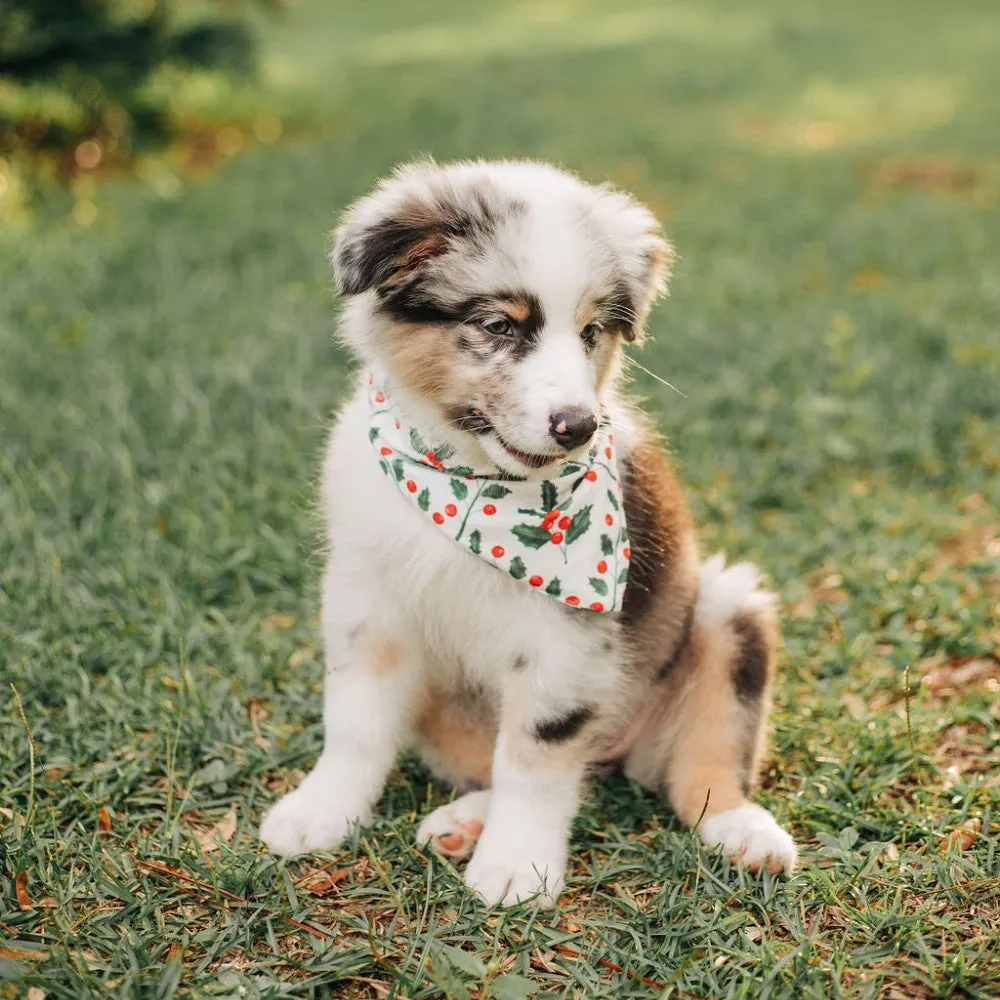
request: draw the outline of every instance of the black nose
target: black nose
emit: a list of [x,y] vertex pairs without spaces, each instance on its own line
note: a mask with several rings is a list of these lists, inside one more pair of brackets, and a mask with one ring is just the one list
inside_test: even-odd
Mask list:
[[554,413],[550,416],[550,433],[560,446],[568,448],[574,448],[583,444],[591,439],[599,425],[594,413],[582,406],[572,406]]

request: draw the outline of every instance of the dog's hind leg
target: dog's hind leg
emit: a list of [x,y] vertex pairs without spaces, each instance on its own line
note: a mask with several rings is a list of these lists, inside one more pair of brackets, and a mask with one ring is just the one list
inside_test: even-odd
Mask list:
[[441,855],[457,860],[464,860],[471,856],[485,823],[491,794],[488,789],[469,793],[434,810],[425,817],[418,829],[416,840],[419,847],[428,844]]
[[676,815],[688,826],[698,826],[703,842],[755,870],[765,865],[772,871],[791,871],[797,858],[794,842],[765,809],[748,801],[762,754],[778,637],[772,596],[758,589],[756,568],[745,564],[725,568],[721,556],[702,565],[699,597],[689,646],[664,691],[662,708],[638,738],[625,760],[626,775],[665,793]]

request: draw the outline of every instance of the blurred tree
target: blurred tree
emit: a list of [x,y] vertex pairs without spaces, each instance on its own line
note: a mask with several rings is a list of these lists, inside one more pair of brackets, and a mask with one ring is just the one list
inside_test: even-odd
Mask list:
[[179,24],[170,0],[0,0],[0,155],[14,151],[74,150],[85,140],[96,140],[103,150],[121,158],[137,147],[161,141],[172,131],[163,96],[153,97],[147,84],[156,71],[168,65],[218,69],[245,74],[254,68],[254,37],[231,2],[208,0],[200,5],[208,16],[194,23]]

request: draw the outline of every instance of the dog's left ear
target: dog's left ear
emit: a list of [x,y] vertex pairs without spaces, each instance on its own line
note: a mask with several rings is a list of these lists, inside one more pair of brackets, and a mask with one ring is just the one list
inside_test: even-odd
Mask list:
[[623,338],[630,343],[641,339],[645,322],[652,304],[666,290],[675,255],[672,245],[662,236],[659,223],[649,209],[630,196],[609,188],[603,188],[597,205],[604,229],[614,244],[621,269],[619,277],[619,296],[624,300],[618,312],[631,317],[632,321],[623,327]]
[[334,272],[341,292],[349,295],[404,282],[429,261],[447,252],[455,242],[475,229],[478,216],[486,212],[483,201],[456,190],[433,162],[422,162],[398,168],[393,175],[379,184],[375,191],[359,200],[348,210],[334,235],[332,257]]

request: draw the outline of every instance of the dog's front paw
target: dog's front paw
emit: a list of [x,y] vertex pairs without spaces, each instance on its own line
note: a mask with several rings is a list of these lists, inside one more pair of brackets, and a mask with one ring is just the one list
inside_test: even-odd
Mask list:
[[507,905],[531,900],[542,906],[554,906],[563,886],[566,857],[544,856],[494,848],[482,842],[472,857],[465,874],[465,882],[488,906]]
[[765,808],[749,803],[703,819],[700,828],[701,837],[707,846],[721,849],[727,857],[755,871],[766,865],[772,873],[791,872],[796,864],[796,847],[790,835],[780,827],[771,814]]
[[265,816],[260,829],[260,838],[273,853],[290,857],[320,851],[332,850],[343,840],[352,825],[366,820],[367,816],[348,812],[332,796],[319,794],[304,783],[301,787],[285,796]]

